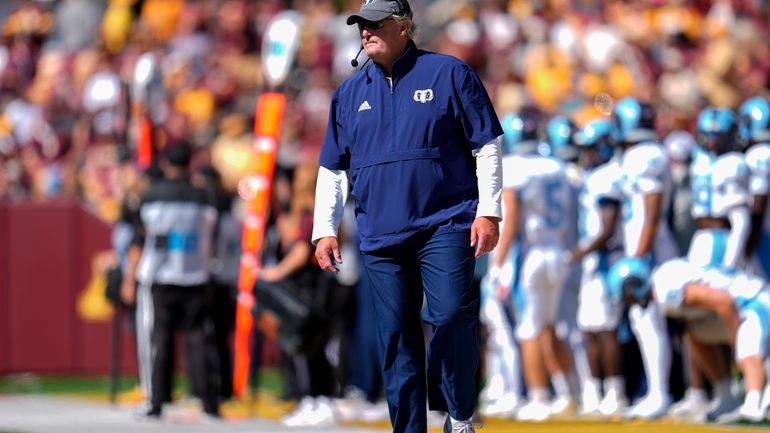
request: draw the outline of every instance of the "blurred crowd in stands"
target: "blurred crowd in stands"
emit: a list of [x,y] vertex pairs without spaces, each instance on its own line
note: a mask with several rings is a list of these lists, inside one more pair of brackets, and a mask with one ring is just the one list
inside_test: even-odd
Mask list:
[[[226,187],[233,191],[249,148],[256,97],[266,89],[260,65],[261,37],[269,19],[280,10],[292,7],[303,14],[302,34],[296,65],[282,89],[289,97],[278,164],[290,169],[301,162],[315,161],[323,137],[330,95],[335,85],[356,70],[349,65],[360,45],[355,28],[342,23],[343,18],[358,7],[357,1],[327,0],[61,0],[53,1],[6,1],[0,8],[2,23],[0,46],[0,200],[81,197],[109,222],[116,219],[124,191],[133,180],[131,162],[136,143],[129,93],[138,56],[147,50],[161,53],[165,96],[158,107],[164,142],[184,140],[196,144],[195,164],[209,162],[223,172]],[[660,132],[692,128],[696,114],[706,105],[737,107],[740,102],[764,91],[770,69],[767,5],[764,1],[622,1],[416,0],[412,6],[419,11],[417,41],[422,47],[457,56],[479,71],[500,114],[533,104],[547,112],[565,114],[580,123],[590,119],[620,97],[631,95],[651,102],[658,112]]]

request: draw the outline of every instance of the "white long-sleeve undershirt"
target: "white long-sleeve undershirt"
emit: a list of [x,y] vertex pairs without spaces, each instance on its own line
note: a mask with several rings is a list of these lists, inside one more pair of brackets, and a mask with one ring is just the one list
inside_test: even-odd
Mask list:
[[502,220],[501,198],[502,190],[502,154],[500,137],[491,141],[472,153],[476,160],[477,169],[476,170],[479,194],[479,202],[476,215],[478,217],[496,217]]
[[331,170],[321,166],[318,172],[315,197],[314,220],[312,234],[312,243],[315,244],[319,239],[330,236],[337,237],[338,227],[343,215],[344,203],[346,202],[348,191],[348,179],[345,170]]

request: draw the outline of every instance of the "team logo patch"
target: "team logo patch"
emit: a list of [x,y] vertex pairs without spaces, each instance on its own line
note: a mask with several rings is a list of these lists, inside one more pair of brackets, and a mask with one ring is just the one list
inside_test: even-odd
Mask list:
[[372,108],[366,99],[360,106],[359,105],[358,111],[371,110]]
[[423,90],[417,90],[415,91],[413,99],[418,102],[425,103],[433,100],[433,98],[434,94],[432,89],[427,89]]

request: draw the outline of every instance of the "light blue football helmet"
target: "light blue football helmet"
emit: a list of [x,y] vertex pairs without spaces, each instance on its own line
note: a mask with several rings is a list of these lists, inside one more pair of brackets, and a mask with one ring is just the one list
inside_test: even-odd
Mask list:
[[614,301],[640,304],[642,307],[646,307],[650,299],[651,283],[651,269],[647,261],[637,257],[625,257],[615,262],[608,272],[606,279],[609,295]]
[[615,128],[615,139],[618,144],[629,143],[633,144],[645,141],[652,141],[657,139],[655,128],[655,117],[654,112],[650,104],[644,103],[632,97],[625,97],[616,104],[613,109],[612,115]]
[[735,134],[737,126],[737,119],[734,112],[727,108],[721,108],[707,107],[701,111],[698,117],[696,127],[696,138],[698,143],[704,150],[717,154],[721,154],[735,149]]
[[503,155],[520,154],[531,154],[537,152],[540,143],[538,137],[538,125],[539,117],[535,109],[525,109],[518,113],[509,113],[503,116],[500,121],[504,132],[502,145]]
[[608,119],[599,118],[589,122],[574,135],[575,146],[579,149],[584,148],[593,148],[597,151],[599,158],[596,165],[609,161],[613,154],[614,124]]
[[759,96],[755,96],[746,100],[740,107],[738,111],[738,116],[737,139],[739,145],[744,148],[748,147],[753,144],[763,142],[770,142],[770,102],[765,98]]
[[568,117],[561,115],[557,115],[550,119],[546,127],[545,134],[545,145],[541,153],[544,156],[555,157],[565,161],[573,161],[577,159],[577,152],[574,147],[573,136],[576,130],[576,126]]

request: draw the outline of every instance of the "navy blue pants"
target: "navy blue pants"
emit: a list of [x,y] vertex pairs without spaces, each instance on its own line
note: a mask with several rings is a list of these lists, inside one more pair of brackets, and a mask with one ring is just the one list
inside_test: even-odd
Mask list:
[[[479,356],[478,328],[479,324],[479,294],[472,284],[474,265],[473,249],[469,245],[469,231],[429,235],[402,247],[363,255],[363,264],[372,290],[379,351],[385,390],[389,406],[391,422],[395,433],[423,433],[427,432],[426,411],[426,396],[431,410],[446,411],[455,419],[462,420],[470,418],[474,412]],[[426,358],[421,312],[425,321],[432,329]]]
[[349,361],[350,383],[364,392],[368,401],[375,404],[382,396],[383,391],[382,376],[379,360],[376,327],[373,308],[372,293],[369,282],[363,273],[356,288],[356,315],[354,328],[352,332],[349,354]]

